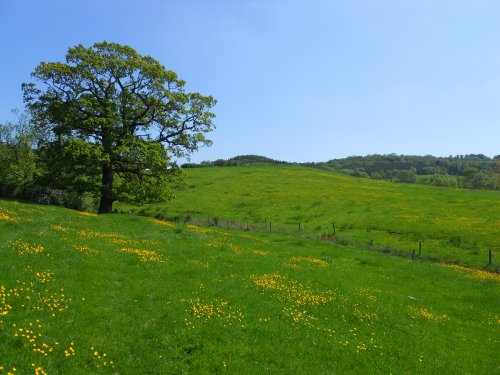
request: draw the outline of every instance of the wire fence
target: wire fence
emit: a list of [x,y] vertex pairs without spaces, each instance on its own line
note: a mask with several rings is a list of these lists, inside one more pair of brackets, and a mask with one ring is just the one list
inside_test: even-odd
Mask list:
[[[396,256],[435,262],[443,262],[441,258],[424,256],[423,241],[415,242],[412,250],[404,249],[396,249],[386,244],[377,242],[373,238],[368,238],[363,241],[357,240],[341,233],[347,229],[352,229],[351,226],[343,224],[339,225],[333,220],[328,226],[318,226],[311,229],[306,227],[303,222],[274,223],[270,218],[256,219],[245,221],[231,219],[220,217],[208,217],[204,218],[187,215],[182,217],[181,215],[166,217],[160,214],[154,218],[166,221],[181,224],[187,224],[205,227],[215,227],[229,230],[233,229],[247,231],[276,233],[291,236],[298,236],[318,239],[345,246],[349,245]],[[500,273],[500,265],[493,262],[493,250],[490,248],[485,256],[486,264],[482,268],[492,272]]]

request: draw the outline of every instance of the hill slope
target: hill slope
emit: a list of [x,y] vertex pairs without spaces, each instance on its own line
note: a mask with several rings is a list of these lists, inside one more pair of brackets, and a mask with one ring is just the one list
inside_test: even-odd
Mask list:
[[474,189],[483,189],[500,190],[500,155],[490,158],[481,154],[476,154],[445,157],[402,155],[393,154],[385,155],[376,155],[355,156],[339,159],[334,159],[327,162],[291,163],[271,159],[266,157],[254,155],[242,155],[227,160],[219,159],[213,162],[205,161],[199,164],[190,163],[182,164],[183,168],[234,166],[263,163],[270,164],[291,164],[317,168],[333,172],[345,174],[356,177],[371,178],[377,180],[408,183],[415,183],[434,186],[463,187]]
[[108,373],[112,374],[247,373],[334,373],[491,374],[498,370],[500,278],[490,273],[409,260],[296,236],[177,225],[131,215],[94,216],[63,209],[0,201],[0,371],[27,374],[61,373],[68,374]]
[[[258,223],[263,227],[271,221],[273,230],[297,231],[300,227],[301,232],[332,235],[335,227],[335,234],[343,242],[353,241],[358,244],[369,244],[375,248],[407,254],[419,249],[419,242],[422,242],[422,256],[479,267],[488,263],[488,249],[500,251],[500,241],[498,235],[500,228],[500,193],[492,191],[474,191],[392,183],[355,178],[297,166],[262,166],[252,166],[188,169],[188,187],[178,191],[176,199],[168,204],[144,206],[139,209],[152,216],[171,217],[175,216],[197,218],[207,222],[207,218],[218,218],[218,222],[226,224],[227,220],[234,220],[243,223]],[[121,209],[130,209],[128,205],[121,205]]]

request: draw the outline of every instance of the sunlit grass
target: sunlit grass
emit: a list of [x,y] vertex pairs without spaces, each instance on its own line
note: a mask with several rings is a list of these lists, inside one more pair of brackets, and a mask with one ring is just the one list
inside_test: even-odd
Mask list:
[[[133,209],[137,212],[160,217],[196,221],[205,226],[216,223],[222,227],[239,225],[243,229],[266,231],[280,231],[329,236],[335,232],[338,241],[410,256],[414,251],[422,257],[480,268],[488,263],[488,250],[493,249],[498,251],[500,244],[497,233],[500,227],[500,193],[493,191],[476,191],[393,183],[355,178],[297,166],[280,166],[258,165],[253,166],[187,169],[188,183],[186,188],[177,191],[175,200],[165,205],[145,205],[141,207],[117,205],[120,210]],[[494,260],[496,265],[500,264],[498,254]],[[206,229],[199,228],[200,233]]]
[[259,232],[249,232],[171,223],[128,215],[89,216],[68,210],[0,201],[0,209],[18,220],[0,220],[0,374],[90,374],[268,373],[383,373],[491,374],[498,370],[498,346],[500,342],[500,279],[495,274],[462,266],[415,261],[358,248],[301,237]]

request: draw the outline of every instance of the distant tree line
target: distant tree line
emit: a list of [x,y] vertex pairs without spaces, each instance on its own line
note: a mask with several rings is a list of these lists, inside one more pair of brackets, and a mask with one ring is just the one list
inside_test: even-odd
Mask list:
[[212,167],[233,166],[237,166],[255,164],[271,164],[282,165],[293,164],[285,161],[280,161],[269,158],[263,156],[253,155],[241,155],[226,160],[224,159],[218,159],[214,161],[203,161],[200,163],[188,163],[182,164],[181,168],[189,168]]
[[376,155],[354,156],[341,159],[335,159],[322,163],[309,163],[305,165],[324,169],[353,176],[387,181],[407,183],[415,183],[438,186],[457,187],[475,189],[500,189],[500,155],[490,158],[481,154],[460,155],[446,157],[403,155],[392,154],[386,155]]
[[339,159],[333,159],[326,162],[308,163],[292,163],[280,161],[257,155],[244,155],[225,160],[221,159],[213,161],[204,161],[198,164],[194,163],[187,163],[182,165],[183,168],[234,166],[254,164],[277,164],[282,165],[291,164],[317,168],[356,177],[404,183],[412,183],[448,187],[454,187],[474,189],[500,189],[500,155],[490,158],[481,154],[460,155],[447,157],[400,155],[395,154],[381,155],[355,156]]

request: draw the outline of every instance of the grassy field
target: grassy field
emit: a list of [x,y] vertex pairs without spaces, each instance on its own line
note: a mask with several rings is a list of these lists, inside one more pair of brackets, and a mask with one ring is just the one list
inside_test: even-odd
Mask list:
[[[500,320],[500,277],[480,270],[389,256],[372,251],[307,238],[276,233],[252,232],[173,224],[132,215],[94,215],[62,209],[0,200],[0,374],[183,374],[225,373],[240,374],[281,373],[314,374],[499,374]],[[291,169],[288,173],[319,179],[316,172]],[[458,198],[462,192],[442,191],[446,196]],[[192,184],[201,184],[204,171]],[[250,169],[246,172],[263,173],[260,169]],[[380,189],[391,190],[391,185],[381,185]],[[235,173],[227,169],[216,173]]]
[[[271,221],[273,230],[296,231],[300,228],[303,233],[326,234],[332,235],[334,222],[337,239],[344,243],[350,242],[359,246],[371,243],[372,248],[407,254],[419,249],[419,242],[422,242],[422,256],[469,266],[482,267],[488,263],[489,249],[498,254],[494,261],[497,266],[500,262],[500,192],[463,190],[406,184],[398,184],[350,177],[302,167],[261,165],[256,166],[188,169],[188,184],[186,188],[177,191],[177,198],[168,204],[144,206],[135,209],[152,216],[198,218],[207,223],[209,218],[218,218],[219,224],[226,225],[227,220],[260,225],[262,229]],[[126,205],[117,205],[122,211],[135,207]]]

